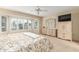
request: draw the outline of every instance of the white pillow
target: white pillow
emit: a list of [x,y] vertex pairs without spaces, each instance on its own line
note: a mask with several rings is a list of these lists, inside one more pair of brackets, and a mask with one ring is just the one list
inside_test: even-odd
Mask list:
[[24,34],[34,39],[35,39],[39,37],[39,35],[29,32],[28,32],[24,33]]

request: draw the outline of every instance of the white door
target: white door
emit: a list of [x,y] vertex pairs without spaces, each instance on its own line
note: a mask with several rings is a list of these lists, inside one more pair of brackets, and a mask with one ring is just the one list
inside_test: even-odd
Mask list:
[[[46,22],[46,26],[47,32],[46,30],[47,34],[48,35],[52,35],[53,37],[53,32],[52,31],[56,29],[56,19],[47,19]],[[55,34],[54,33],[54,35],[55,35]]]

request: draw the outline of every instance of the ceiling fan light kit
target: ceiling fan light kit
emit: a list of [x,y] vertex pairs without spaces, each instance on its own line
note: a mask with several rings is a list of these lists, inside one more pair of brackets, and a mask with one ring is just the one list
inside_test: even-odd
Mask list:
[[38,5],[35,10],[36,11],[38,16],[39,16],[40,12],[46,12],[48,10],[42,10]]

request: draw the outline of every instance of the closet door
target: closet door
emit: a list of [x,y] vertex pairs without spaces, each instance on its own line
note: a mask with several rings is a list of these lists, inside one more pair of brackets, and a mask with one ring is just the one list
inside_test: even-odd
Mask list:
[[64,33],[64,39],[71,40],[72,40],[72,29],[71,22],[67,22],[63,25],[65,26]]
[[56,19],[47,19],[46,22],[46,28],[47,32],[46,30],[47,34],[48,35],[55,36],[56,34]]
[[58,38],[64,39],[63,38],[64,34],[63,36],[64,32],[63,34],[64,30],[63,31],[64,27],[63,22],[58,22]]

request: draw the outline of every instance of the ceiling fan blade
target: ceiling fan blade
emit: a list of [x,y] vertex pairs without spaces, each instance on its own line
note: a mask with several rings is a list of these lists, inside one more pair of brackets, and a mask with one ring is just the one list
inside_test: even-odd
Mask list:
[[49,10],[41,10],[39,11],[47,12]]
[[38,6],[36,6],[38,7],[33,10],[30,11],[36,13],[37,13],[38,17],[40,13],[41,12],[47,12],[49,10],[44,10]]

